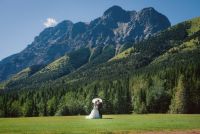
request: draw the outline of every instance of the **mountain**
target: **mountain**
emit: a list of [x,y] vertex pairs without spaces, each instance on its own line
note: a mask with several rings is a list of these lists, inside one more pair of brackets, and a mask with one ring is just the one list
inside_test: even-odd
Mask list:
[[[133,43],[131,48],[125,50],[112,58],[107,62],[100,65],[92,66],[88,67],[88,66],[84,67],[73,73],[63,78],[66,81],[74,81],[74,80],[78,81],[77,83],[87,80],[92,80],[96,78],[100,79],[104,79],[108,77],[107,79],[114,78],[130,74],[133,70],[134,73],[137,69],[141,70],[143,67],[147,66],[152,66],[152,64],[158,64],[158,61],[162,63],[164,62],[166,66],[172,64],[166,64],[172,62],[182,62],[180,61],[176,61],[175,56],[179,55],[183,56],[182,50],[186,54],[192,53],[197,54],[196,56],[192,56],[189,58],[184,57],[184,65],[188,59],[188,62],[199,60],[195,57],[199,54],[199,42],[200,18],[195,18],[195,19],[181,23],[166,30],[161,32],[147,40],[145,40],[139,43]],[[170,54],[171,58],[167,58]]]
[[[200,91],[200,62],[199,58],[200,54],[200,17],[180,23],[156,34],[149,38],[139,42],[128,43],[129,47],[113,57],[112,56],[106,61],[100,62],[102,58],[97,57],[98,63],[91,60],[90,47],[82,48],[80,53],[77,49],[77,54],[84,52],[85,58],[77,63],[83,63],[80,67],[70,62],[70,53],[40,69],[32,75],[23,75],[18,79],[10,80],[0,85],[2,89],[0,93],[0,116],[27,116],[66,115],[87,114],[91,109],[91,100],[95,97],[100,97],[104,100],[103,113],[112,114],[137,113],[200,113]],[[101,50],[101,57],[109,57],[107,51],[113,50],[114,45],[109,45]],[[72,70],[76,67],[79,68],[64,75],[58,76],[63,67]],[[48,77],[44,79],[39,78],[43,78],[42,71]],[[48,79],[51,74],[57,79]]]
[[124,44],[131,42],[138,42],[151,36],[159,31],[163,30],[169,27],[170,23],[168,19],[163,15],[158,12],[153,8],[145,8],[138,12],[134,11],[124,11],[121,7],[117,6],[113,6],[104,12],[102,16],[94,20],[89,23],[77,22],[79,23],[74,23],[68,20],[63,21],[56,26],[44,29],[39,35],[35,37],[34,41],[29,45],[24,50],[17,54],[8,57],[0,61],[0,81],[6,80],[11,77],[15,74],[28,67],[36,65],[37,66],[44,66],[63,56],[80,48],[85,47],[90,48],[91,52],[91,57],[98,56],[98,52],[96,55],[96,50],[102,49],[108,45],[113,45],[116,52],[113,54],[117,54],[123,48]]

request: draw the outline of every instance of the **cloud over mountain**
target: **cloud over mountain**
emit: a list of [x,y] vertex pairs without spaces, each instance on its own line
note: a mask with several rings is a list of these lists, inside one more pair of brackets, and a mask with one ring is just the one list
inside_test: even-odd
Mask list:
[[51,27],[56,25],[57,23],[57,21],[53,18],[47,18],[45,22],[43,23],[45,27]]

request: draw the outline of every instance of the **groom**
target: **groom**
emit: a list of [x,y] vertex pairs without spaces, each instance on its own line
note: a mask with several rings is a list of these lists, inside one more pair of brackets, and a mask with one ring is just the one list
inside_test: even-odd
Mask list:
[[101,103],[98,99],[97,101],[97,105],[100,117],[101,119],[102,117],[102,101]]

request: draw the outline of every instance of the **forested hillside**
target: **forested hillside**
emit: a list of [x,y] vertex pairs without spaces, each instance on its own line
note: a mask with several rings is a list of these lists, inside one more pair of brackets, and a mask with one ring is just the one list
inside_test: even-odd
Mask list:
[[171,25],[167,17],[158,12],[152,7],[142,9],[142,10],[137,12],[133,10],[131,11],[127,11],[118,6],[113,6],[108,9],[99,17],[87,23],[83,22],[79,22],[75,23],[69,20],[65,20],[53,27],[49,27],[43,30],[39,35],[35,37],[32,43],[27,45],[27,47],[22,51],[16,54],[10,56],[0,61],[0,82],[10,79],[14,75],[27,68],[31,66],[44,66],[49,64],[67,54],[68,55],[72,52],[76,51],[82,47],[86,47],[90,48],[91,52],[94,52],[92,58],[98,56],[97,52],[108,45],[113,45],[113,46],[117,53],[123,48],[124,44],[128,42],[138,42],[148,38],[152,36],[156,33],[167,28]]
[[[101,58],[94,60],[96,58],[91,56],[92,51],[87,48],[83,48],[84,52],[84,57],[77,58],[81,61],[78,65],[88,60],[91,61],[75,71],[60,75],[59,68],[71,69],[76,68],[77,63],[74,64],[70,62],[70,56],[65,56],[61,59],[65,60],[56,65],[56,61],[37,71],[32,75],[26,75],[18,79],[13,79],[1,84],[0,107],[0,115],[5,117],[12,116],[35,116],[72,115],[89,113],[92,107],[91,102],[92,98],[96,97],[100,97],[104,100],[103,109],[105,114],[118,113],[200,113],[200,31],[200,18],[196,18],[191,20],[181,23],[159,33],[150,38],[139,43],[129,43],[124,51],[114,57],[111,57],[102,62],[104,56],[109,57],[105,47]],[[51,74],[57,77],[54,79],[48,79]],[[43,72],[47,78],[41,80]],[[113,50],[109,44],[108,50]]]

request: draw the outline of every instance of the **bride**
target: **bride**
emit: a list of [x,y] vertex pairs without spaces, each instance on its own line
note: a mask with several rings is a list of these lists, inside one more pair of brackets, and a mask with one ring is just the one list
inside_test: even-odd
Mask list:
[[100,118],[100,116],[98,108],[98,103],[97,105],[98,101],[94,101],[94,104],[93,109],[90,114],[91,115],[86,116],[86,119],[96,119]]

